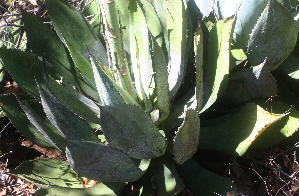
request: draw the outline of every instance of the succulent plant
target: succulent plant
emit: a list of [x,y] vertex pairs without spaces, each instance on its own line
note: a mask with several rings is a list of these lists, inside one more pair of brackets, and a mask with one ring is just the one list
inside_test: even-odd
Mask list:
[[[42,187],[35,195],[55,194],[64,195],[118,195],[128,182],[134,182],[140,185],[139,194],[148,195],[156,191],[160,195],[177,195],[186,186],[196,195],[208,195],[212,192],[222,194],[235,189],[230,180],[205,169],[193,157],[198,148],[226,153],[232,156],[242,156],[250,146],[265,147],[272,145],[293,134],[298,127],[298,112],[293,108],[288,111],[288,105],[274,102],[276,109],[281,110],[280,114],[274,114],[265,110],[264,102],[252,102],[253,99],[271,97],[278,93],[276,81],[271,72],[279,66],[290,54],[295,46],[298,32],[294,18],[289,11],[275,0],[270,0],[258,19],[252,16],[255,26],[247,27],[253,29],[248,38],[246,34],[240,41],[235,36],[244,35],[238,32],[238,21],[242,19],[242,6],[237,15],[216,21],[210,31],[206,28],[209,17],[200,21],[194,33],[192,23],[196,15],[189,10],[189,2],[181,0],[144,0],[114,1],[82,2],[78,9],[64,0],[45,0],[50,20],[36,17],[22,10],[22,21],[32,53],[9,49],[0,49],[0,57],[10,75],[29,95],[7,95],[0,98],[2,109],[11,120],[15,127],[28,139],[42,147],[59,149],[66,154],[68,162],[49,159],[39,159],[25,162],[15,170],[16,174]],[[200,115],[208,110],[214,112],[215,101],[227,101],[226,108],[243,105],[242,109],[227,113],[216,119],[200,119]],[[282,122],[287,127],[272,129],[274,139],[270,141],[264,136],[268,127],[281,119],[287,119]],[[246,55],[241,51],[248,45],[248,61],[253,66],[243,69],[244,63],[236,64],[239,55],[245,61]],[[91,188],[85,190],[81,185],[83,177],[101,182]],[[276,42],[285,44],[282,55],[276,55],[278,51]],[[184,183],[178,173],[188,173]],[[240,44],[239,48],[231,49],[233,41]],[[275,30],[278,33],[269,38],[268,34]],[[231,55],[236,56],[235,61],[231,61]]]

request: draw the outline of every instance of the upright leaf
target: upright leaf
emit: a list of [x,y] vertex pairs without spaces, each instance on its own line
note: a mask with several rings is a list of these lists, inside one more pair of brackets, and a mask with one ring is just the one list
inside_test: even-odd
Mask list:
[[200,121],[198,113],[194,110],[191,109],[186,111],[186,115],[183,124],[179,127],[174,140],[174,159],[178,164],[182,164],[191,158],[196,152],[198,147],[200,134]]
[[204,80],[204,93],[203,104],[200,113],[204,112],[207,109],[214,103],[224,90],[228,81],[229,66],[230,50],[232,36],[231,36],[234,20],[232,19],[225,19],[220,21],[214,26],[210,32],[209,36],[208,55],[208,66],[205,67],[203,74]]
[[103,104],[104,105],[119,104],[124,102],[124,101],[119,92],[112,82],[111,81],[111,80],[104,72],[100,67],[94,60],[92,55],[90,55],[91,63],[94,74],[97,90]]

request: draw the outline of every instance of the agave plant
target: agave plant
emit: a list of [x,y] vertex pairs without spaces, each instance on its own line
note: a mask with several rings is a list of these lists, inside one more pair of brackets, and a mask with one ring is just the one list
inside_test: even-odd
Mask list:
[[[255,98],[269,98],[277,93],[276,81],[270,72],[277,68],[290,54],[295,46],[298,32],[294,18],[287,9],[275,0],[269,0],[257,17],[250,15],[251,26],[244,23],[242,17],[246,10],[246,0],[241,7],[236,16],[225,18],[213,23],[207,18],[198,22],[193,35],[192,17],[196,16],[189,10],[189,3],[181,0],[145,0],[82,2],[78,10],[68,2],[60,0],[45,0],[50,20],[36,17],[22,10],[22,20],[30,48],[33,53],[16,50],[0,49],[0,57],[9,73],[14,79],[29,95],[7,95],[0,98],[3,110],[18,130],[28,139],[42,147],[58,149],[67,156],[68,161],[61,161],[50,159],[41,159],[25,162],[15,170],[16,174],[42,187],[35,195],[55,194],[64,195],[118,195],[129,181],[140,185],[139,194],[146,195],[156,192],[160,195],[175,195],[184,189],[185,185],[196,195],[200,194],[208,195],[212,192],[224,194],[235,189],[230,180],[204,169],[192,158],[198,148],[218,151],[235,156],[242,156],[255,141],[258,148],[265,138],[262,133],[268,127],[289,114],[295,117],[284,122],[294,125],[277,131],[285,137],[276,136],[263,147],[272,145],[296,132],[299,114],[294,108],[287,112],[289,106],[276,104],[283,114],[275,114],[268,112],[257,104],[249,101]],[[245,105],[241,109],[227,114],[215,120],[200,121],[199,115],[212,107],[221,94],[224,101],[229,100],[228,105]],[[244,63],[234,64],[238,60],[243,60],[247,58],[241,49],[245,50],[244,43],[248,44],[247,57],[252,67],[241,70]],[[92,188],[86,189],[82,188],[82,177],[100,182]],[[276,50],[277,43],[270,42],[274,40],[281,40],[280,46],[285,46],[280,56],[268,48]],[[184,185],[178,173],[188,173]],[[269,38],[274,22],[277,33]],[[209,30],[206,28],[209,22],[215,26]],[[231,50],[232,43],[240,48]],[[232,54],[236,57],[234,62],[230,60]],[[253,31],[248,33],[248,27]],[[242,84],[246,90],[241,89]]]

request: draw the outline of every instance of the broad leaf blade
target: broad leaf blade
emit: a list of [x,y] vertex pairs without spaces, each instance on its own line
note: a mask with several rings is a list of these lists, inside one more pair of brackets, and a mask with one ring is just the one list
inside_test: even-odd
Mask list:
[[70,166],[68,162],[45,158],[43,159],[37,159],[28,161],[23,163],[18,167],[14,170],[14,174],[18,175],[18,176],[27,180],[35,184],[36,185],[44,187],[45,186],[54,186],[74,188],[83,188],[82,184],[83,180]]
[[297,27],[293,17],[284,6],[283,6],[276,0],[270,0],[267,6],[263,12],[254,28],[250,37],[247,53],[248,55],[248,59],[252,66],[258,65],[264,61],[267,57],[266,68],[272,71],[278,67],[290,54],[294,48],[296,44],[298,33]]
[[105,145],[100,143],[81,141],[66,140],[67,149],[66,152],[70,166],[79,174],[83,176],[97,181],[114,182],[130,182],[138,180],[144,172],[139,169],[137,164],[127,155],[118,150]]
[[94,54],[97,59],[100,63],[106,67],[108,67],[108,62],[105,48],[102,45],[99,39],[90,24],[86,21],[84,17],[74,6],[67,2],[62,0],[47,0],[46,3],[48,12],[50,16],[56,31],[62,41],[61,32],[64,36],[71,44],[77,50],[87,59],[89,59],[89,54],[86,47],[88,47],[91,53]]
[[64,76],[62,77],[76,87],[80,92],[90,96],[97,100],[98,96],[96,92],[85,80],[81,75],[75,65],[70,55],[68,50],[58,37],[57,34],[49,23],[43,23],[50,21],[40,18],[36,17],[22,10],[22,15],[24,23],[25,30],[27,34],[28,40],[30,47],[35,54],[39,56],[43,56],[46,50],[46,59],[50,64],[54,66],[56,70]]
[[200,121],[198,113],[194,110],[191,109],[186,111],[185,121],[183,123],[179,128],[174,141],[174,159],[178,164],[182,164],[191,158],[196,152],[198,147],[200,134]]
[[127,154],[131,157],[137,159],[149,159],[163,155],[165,152],[166,145],[166,141],[164,137],[158,130],[154,125],[151,120],[147,113],[140,108],[140,107],[128,104],[120,104],[116,105],[102,106],[101,109],[101,118],[100,118],[102,130],[105,136],[111,147],[116,148]]
[[234,156],[242,156],[247,150],[255,139],[262,133],[272,124],[279,120],[287,114],[272,114],[264,110],[259,106],[253,103],[247,103],[241,110],[234,114],[228,114],[212,121],[213,126],[201,127],[201,132],[199,144],[199,148],[224,152],[230,154]]
[[204,95],[202,108],[200,112],[201,113],[207,109],[214,103],[224,90],[228,81],[230,51],[231,41],[231,32],[233,27],[234,19],[225,19],[220,21],[214,26],[210,32],[209,36],[208,55],[208,65],[204,71],[203,75],[204,79]]
[[63,104],[56,98],[48,93],[41,87],[38,85],[44,110],[52,124],[68,139],[80,140],[95,141],[99,141],[96,134],[94,132],[91,128],[87,123],[87,122],[82,119],[74,113],[67,107]]

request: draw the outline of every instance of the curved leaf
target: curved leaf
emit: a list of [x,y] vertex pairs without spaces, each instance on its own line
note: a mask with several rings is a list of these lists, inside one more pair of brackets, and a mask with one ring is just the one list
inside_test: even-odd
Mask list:
[[77,50],[87,59],[89,59],[89,53],[87,50],[87,46],[91,53],[95,55],[96,58],[103,66],[108,67],[108,61],[105,48],[102,45],[99,39],[91,26],[85,18],[74,6],[67,2],[62,0],[46,0],[47,9],[56,31],[59,37],[62,39],[61,33],[63,33],[64,37],[70,42],[73,47]]
[[43,107],[46,114],[49,119],[54,126],[68,139],[80,140],[95,141],[100,141],[97,136],[88,124],[87,122],[82,119],[74,113],[57,99],[53,96],[48,93],[41,87],[37,84],[39,89]]
[[[56,148],[49,140],[45,138],[43,134],[30,122],[26,115],[23,111],[18,102],[13,94],[8,94],[10,95],[4,95],[0,96],[1,109],[2,109],[18,131],[26,138],[39,146],[46,148]],[[26,97],[19,95],[23,100],[25,99],[27,100],[31,98],[31,97],[26,96]],[[36,99],[35,102],[39,102]],[[40,108],[41,110],[42,112],[42,108]],[[37,108],[36,105],[35,108]]]
[[66,153],[68,160],[72,168],[79,174],[89,179],[92,179],[97,181],[114,182],[130,182],[138,180],[142,176],[144,172],[140,170],[137,164],[129,156],[122,152],[118,150],[105,145],[104,144],[92,142],[67,140],[66,143],[67,146]]
[[13,173],[41,187],[50,186],[66,187],[73,188],[83,188],[83,179],[71,168],[69,162],[52,159],[44,158],[39,159],[31,160],[23,163],[15,169]]
[[27,34],[28,39],[28,43],[30,47],[35,54],[39,56],[44,56],[44,52],[46,51],[46,60],[52,65],[63,75],[64,79],[71,83],[81,92],[92,97],[97,100],[98,96],[95,90],[90,87],[90,86],[81,75],[77,69],[67,49],[61,41],[54,30],[50,24],[43,22],[48,22],[50,21],[31,15],[22,9],[21,11],[24,23],[25,30]]
[[228,113],[228,117],[224,116],[214,120],[214,125],[205,127],[201,127],[200,139],[199,144],[199,148],[224,152],[230,154],[234,156],[242,156],[247,150],[255,139],[269,127],[270,125],[279,120],[287,114],[272,114],[264,110],[259,106],[253,103],[248,103],[250,104],[245,105],[242,109],[233,115],[229,114]]
[[275,0],[270,0],[254,28],[250,37],[247,53],[248,53],[248,59],[252,66],[258,65],[264,61],[267,57],[266,65],[265,65],[268,70],[272,71],[278,67],[290,54],[294,48],[296,44],[298,33],[297,27],[293,17],[288,11],[288,10]]
[[100,125],[105,136],[111,147],[116,148],[127,154],[131,157],[137,159],[149,159],[163,155],[165,152],[166,145],[166,141],[164,137],[158,130],[153,123],[151,119],[148,114],[139,107],[134,105],[126,104],[113,104],[115,105],[103,106],[100,107],[101,111]]

